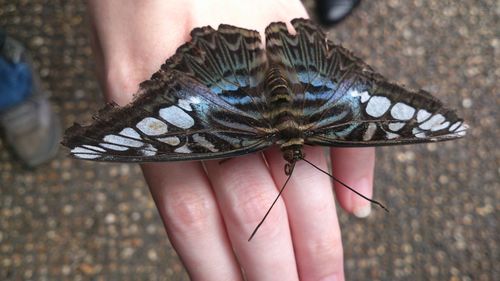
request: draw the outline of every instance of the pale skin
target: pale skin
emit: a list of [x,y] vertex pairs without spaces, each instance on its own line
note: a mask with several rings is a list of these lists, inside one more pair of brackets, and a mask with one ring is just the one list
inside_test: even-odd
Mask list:
[[[213,161],[199,162],[186,162],[143,164],[142,168],[170,240],[193,280],[243,280],[244,274],[248,280],[344,280],[343,254],[340,230],[334,202],[335,198],[343,209],[359,216],[368,216],[370,203],[337,184],[332,188],[331,180],[303,161],[298,162],[286,190],[253,240],[248,242],[249,235],[260,220],[286,179],[283,168],[285,163],[278,147],[263,152],[234,158],[226,162]],[[94,49],[97,61],[97,71],[107,99],[123,105],[130,101],[140,82],[149,78],[180,45],[190,39],[189,32],[194,27],[209,25],[216,27],[221,23],[257,30],[262,34],[265,27],[272,21],[288,22],[295,17],[309,17],[299,0],[254,0],[250,1],[206,0],[201,1],[171,0],[128,1],[120,0],[89,0],[88,4]],[[373,148],[344,149],[330,149],[333,173],[366,196],[371,197],[375,154]],[[304,151],[308,160],[325,169],[329,160],[321,147],[305,147]]]

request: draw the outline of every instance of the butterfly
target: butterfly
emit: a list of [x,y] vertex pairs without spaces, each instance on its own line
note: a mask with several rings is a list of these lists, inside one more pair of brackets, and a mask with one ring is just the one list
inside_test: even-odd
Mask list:
[[273,145],[279,145],[285,160],[285,173],[288,177],[275,200],[249,238],[250,241],[269,213],[290,179],[296,162],[304,160],[363,198],[386,209],[382,204],[365,196],[307,160],[302,150],[304,145],[351,147],[393,145],[451,140],[465,136],[467,127],[463,120],[425,90],[412,91],[390,82],[346,49],[329,41],[323,31],[308,19],[294,19],[291,23],[296,32],[292,35],[284,22],[272,22],[265,30],[265,48],[258,32],[223,24],[216,30],[209,26],[192,29],[190,41],[181,46],[150,79],[141,84],[133,102],[123,107],[109,104],[94,116],[94,122],[87,126],[75,124],[66,131],[62,144],[70,148],[71,155],[79,159],[102,161],[128,162],[183,161],[229,158],[263,150]]
[[94,116],[94,122],[88,126],[74,125],[66,131],[63,143],[75,158],[100,161],[137,162],[204,160],[232,157],[263,150],[273,145],[279,146],[287,163],[285,173],[290,174],[296,161],[304,159],[302,146],[309,145],[352,147],[406,144],[449,140],[463,137],[468,126],[452,111],[444,107],[441,102],[424,90],[412,91],[388,81],[348,50],[329,41],[324,32],[309,19],[294,19],[291,23],[296,33],[290,33],[283,22],[272,22],[265,30],[265,47],[258,32],[223,24],[216,30],[209,26],[192,29],[190,41],[181,46],[150,79],[141,84],[133,102],[123,107],[109,104]]

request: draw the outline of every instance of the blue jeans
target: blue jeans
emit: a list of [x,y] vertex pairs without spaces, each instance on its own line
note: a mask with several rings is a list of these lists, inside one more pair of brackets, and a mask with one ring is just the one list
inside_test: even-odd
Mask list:
[[11,63],[0,55],[0,112],[16,105],[20,103],[32,94],[32,75],[30,66],[25,63]]

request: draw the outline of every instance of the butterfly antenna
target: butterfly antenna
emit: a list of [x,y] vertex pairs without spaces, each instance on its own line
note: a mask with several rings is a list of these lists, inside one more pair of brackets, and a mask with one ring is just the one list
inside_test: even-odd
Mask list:
[[288,165],[286,169],[288,169],[287,172],[288,176],[285,182],[280,190],[278,194],[262,219],[259,223],[255,228],[250,236],[248,240],[249,243],[263,223],[273,207],[278,200],[288,183],[292,175],[293,170],[295,165],[295,163]]
[[304,161],[323,173],[327,175],[333,179],[335,181],[341,184],[345,187],[347,188],[361,197],[370,202],[373,204],[377,205],[387,212],[389,212],[389,211],[384,205],[377,201],[369,198],[360,193],[349,186],[345,183],[335,177],[309,161],[306,159],[302,157],[303,158],[299,158]]

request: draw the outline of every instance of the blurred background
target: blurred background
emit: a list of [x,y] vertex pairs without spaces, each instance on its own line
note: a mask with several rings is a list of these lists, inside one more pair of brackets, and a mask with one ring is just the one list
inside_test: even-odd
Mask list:
[[[495,0],[468,1],[418,0],[403,1],[389,0],[385,1],[363,1],[345,21],[329,29],[329,37],[351,50],[385,76],[413,88],[423,88],[433,93],[467,120],[470,128],[466,139],[442,143],[381,148],[377,150],[375,198],[385,203],[391,211],[388,215],[376,207],[368,219],[358,219],[340,211],[346,263],[345,270],[348,280],[500,280],[499,220],[500,198],[500,158],[498,121],[500,66],[500,4]],[[68,150],[61,148],[53,160],[45,164],[29,169],[14,156],[3,137],[0,141],[0,280],[188,280],[184,269],[169,243],[138,165],[97,163],[73,160],[67,157]],[[104,102],[94,73],[94,62],[89,42],[85,6],[80,1],[0,0],[0,29],[24,44],[32,55],[35,71],[40,74],[42,87],[50,94],[50,101],[55,112],[60,115],[64,129],[76,121],[87,121]],[[309,9],[314,9],[315,2],[309,0],[304,2]]]

